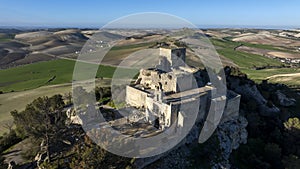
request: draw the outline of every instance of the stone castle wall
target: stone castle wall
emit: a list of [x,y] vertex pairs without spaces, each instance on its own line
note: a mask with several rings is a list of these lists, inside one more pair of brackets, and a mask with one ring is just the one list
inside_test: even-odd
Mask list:
[[166,73],[160,73],[154,70],[147,70],[143,69],[140,72],[140,76],[138,77],[142,79],[141,80],[140,84],[144,86],[152,89],[156,89],[156,86],[160,83],[161,83],[163,91],[168,92],[175,91],[176,93],[177,89],[177,79],[172,74]]
[[162,56],[166,58],[170,64],[171,67],[176,68],[180,66],[184,66],[186,64],[184,63],[186,56],[186,49],[184,48],[168,49],[164,48],[160,48],[160,56]]
[[148,93],[145,92],[135,88],[131,86],[126,86],[126,103],[136,107],[145,107],[146,99]]
[[228,99],[224,112],[223,116],[222,117],[221,123],[223,123],[227,121],[231,120],[239,116],[239,112],[240,102],[241,97],[240,95],[236,95],[235,97]]

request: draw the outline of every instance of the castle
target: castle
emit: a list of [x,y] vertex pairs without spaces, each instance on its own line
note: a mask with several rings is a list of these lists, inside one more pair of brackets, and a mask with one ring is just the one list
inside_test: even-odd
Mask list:
[[[160,57],[159,64],[153,68],[145,69],[141,69],[139,76],[135,83],[126,87],[126,104],[137,109],[144,111],[145,115],[145,120],[160,130],[164,130],[175,124],[177,130],[178,129],[182,128],[185,123],[187,124],[196,119],[188,118],[193,111],[197,111],[197,117],[196,122],[202,121],[206,119],[204,125],[216,125],[221,121],[213,116],[219,113],[223,114],[221,122],[225,122],[231,118],[238,116],[239,110],[240,96],[232,91],[228,91],[226,96],[220,96],[216,98],[212,98],[214,92],[216,92],[216,88],[211,85],[200,86],[195,76],[198,72],[197,69],[187,66],[185,62],[186,54],[186,48],[178,48],[172,49],[160,48]],[[218,104],[220,100],[224,101],[226,100],[225,110],[218,110]],[[213,108],[215,114],[208,114],[209,107]]]
[[[186,48],[175,48],[171,49],[163,48],[159,48],[159,61],[157,65],[151,68],[141,69],[139,75],[134,84],[127,85],[125,91],[125,100],[126,106],[117,110],[113,108],[106,109],[110,106],[100,106],[100,113],[110,116],[112,114],[118,115],[118,118],[109,118],[110,120],[103,121],[99,124],[97,121],[99,112],[90,110],[80,111],[72,116],[71,110],[66,113],[70,119],[71,123],[75,123],[88,126],[93,125],[97,127],[102,126],[102,130],[109,129],[108,125],[118,130],[125,135],[129,133],[135,137],[140,137],[147,138],[165,131],[171,133],[186,133],[192,128],[187,128],[186,126],[194,127],[196,124],[198,128],[191,131],[195,132],[189,140],[194,140],[199,137],[198,142],[202,143],[209,137],[219,124],[237,118],[239,114],[240,95],[239,95],[228,89],[226,95],[217,95],[217,90],[212,83],[204,85],[202,80],[199,75],[200,71],[198,69],[190,67],[185,63],[186,57]],[[147,126],[141,127],[137,124],[144,124]],[[119,111],[128,115],[120,115]],[[95,124],[89,122],[97,120]],[[114,113],[105,113],[107,110]]]

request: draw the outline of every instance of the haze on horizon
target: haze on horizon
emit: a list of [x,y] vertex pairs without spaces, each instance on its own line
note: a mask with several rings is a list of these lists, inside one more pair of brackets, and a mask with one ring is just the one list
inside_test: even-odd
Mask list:
[[242,1],[234,0],[225,2],[220,0],[204,1],[198,1],[194,0],[190,1],[169,0],[159,1],[140,1],[136,0],[126,1],[100,1],[92,0],[82,1],[78,0],[68,1],[60,1],[56,0],[48,1],[29,0],[25,1],[12,0],[8,1],[0,0],[0,27],[100,27],[111,21],[130,14],[146,12],[159,12],[171,14],[185,19],[200,27],[208,28],[209,27],[238,27],[261,28],[300,28],[299,20],[300,12],[298,8],[300,5],[300,1],[265,0],[265,1],[254,0]]

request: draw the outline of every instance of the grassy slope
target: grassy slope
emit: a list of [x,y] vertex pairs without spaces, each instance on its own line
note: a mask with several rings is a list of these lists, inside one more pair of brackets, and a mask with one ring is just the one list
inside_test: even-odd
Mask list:
[[[270,76],[278,74],[299,73],[300,71],[299,69],[289,68],[282,68],[270,69],[256,70],[252,69],[255,67],[268,66],[279,66],[283,64],[279,62],[279,61],[261,56],[260,55],[250,54],[245,52],[237,51],[234,50],[235,47],[242,44],[238,42],[234,42],[227,39],[223,40],[217,39],[211,39],[212,43],[219,48],[217,48],[217,52],[225,57],[230,59],[241,68],[242,72],[246,73],[249,77],[258,83]],[[243,43],[243,45],[251,47],[254,47],[263,49],[278,50],[282,50],[272,46],[268,45],[253,44],[247,43]],[[295,80],[296,79],[292,79],[288,81],[284,81],[280,82],[282,83],[293,86],[300,86],[299,81]]]
[[235,51],[232,49],[220,49],[219,48],[218,53],[232,60],[235,64],[239,65],[239,67],[244,68],[250,68],[268,66],[268,65],[275,66],[280,66],[281,64],[281,63],[272,59],[266,57],[258,56],[260,55],[251,54],[239,51]]
[[[73,71],[75,63],[75,61],[69,60],[54,60],[51,61],[36,63],[17,67],[3,70],[0,70],[0,91],[6,92],[15,91],[20,91],[24,90],[33,89],[41,86],[55,84],[70,83],[72,80]],[[104,59],[117,60],[120,62],[128,55],[134,51],[146,48],[154,44],[152,41],[148,43],[133,44],[127,45],[117,46],[113,47],[111,51],[107,55]],[[98,70],[97,77],[104,77],[111,78],[116,68],[111,66],[105,66],[101,65]],[[81,66],[85,67],[85,70],[91,70],[90,65],[82,62]],[[49,83],[46,82],[54,76],[57,76],[54,80]],[[128,69],[124,69],[124,73],[126,76],[127,71],[132,71]]]
[[[65,85],[46,86],[39,88],[31,90],[24,91],[18,92],[13,92],[2,94],[0,96],[0,123],[11,119],[10,111],[17,110],[23,110],[27,104],[31,102],[35,99],[42,96],[51,96],[55,94],[62,94],[67,93],[71,91],[71,84],[63,84]],[[0,136],[3,132],[7,131],[6,130],[0,127]]]
[[300,72],[300,69],[288,68],[282,68],[278,69],[266,69],[258,70],[244,69],[240,69],[244,72],[252,79],[253,79],[257,82],[261,82],[259,81],[266,79],[266,77],[269,77],[275,75],[281,74],[298,73]]
[[[8,69],[0,70],[0,91],[8,92],[12,90],[17,91],[32,89],[42,86],[47,85],[59,84],[66,83],[70,83],[72,80],[74,66],[76,62],[71,60],[51,60],[53,61],[42,62],[26,65]],[[97,73],[97,77],[102,77],[111,78],[116,68],[111,66],[106,66],[100,65]],[[91,68],[90,64],[85,63],[81,63],[87,71]],[[55,76],[57,77],[54,80],[48,83],[46,82],[50,79]],[[123,69],[125,75],[127,71],[132,71],[129,69]]]
[[276,66],[280,66],[282,63],[279,62],[273,59],[272,59],[258,55],[234,50],[234,48],[240,45],[240,43],[226,40],[212,39],[211,40],[213,44],[214,45],[220,47],[217,51],[220,54],[230,59],[242,68],[253,68],[255,65],[256,67],[263,66],[269,66],[267,65]]

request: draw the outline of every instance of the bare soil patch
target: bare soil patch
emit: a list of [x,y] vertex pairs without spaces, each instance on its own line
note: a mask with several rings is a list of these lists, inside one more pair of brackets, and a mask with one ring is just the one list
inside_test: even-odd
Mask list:
[[292,39],[287,38],[279,37],[266,31],[263,31],[256,34],[252,33],[248,33],[242,34],[233,39],[233,41],[238,41],[251,43],[258,44],[264,44],[276,46],[295,47],[300,46],[300,41]]
[[270,57],[287,58],[300,58],[300,53],[292,53],[276,51],[265,49],[256,48],[244,46],[239,46],[241,47],[236,48],[236,50],[258,55]]

